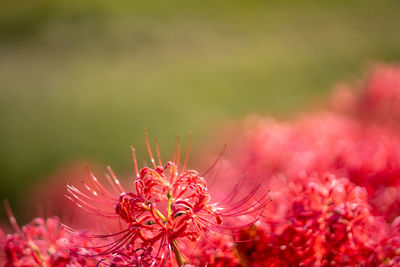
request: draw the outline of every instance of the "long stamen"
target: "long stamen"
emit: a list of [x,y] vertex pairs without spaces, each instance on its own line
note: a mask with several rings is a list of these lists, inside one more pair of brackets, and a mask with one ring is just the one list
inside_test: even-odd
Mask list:
[[135,177],[137,178],[139,177],[139,173],[137,161],[135,149],[133,146],[130,146],[131,150],[132,160],[134,167],[135,173]]
[[182,168],[182,173],[184,172],[187,166],[189,156],[191,147],[191,139],[192,133],[190,130],[188,133],[188,137],[187,148],[185,156],[184,164]]
[[215,161],[201,176],[203,176],[203,177],[213,169],[220,160],[222,157],[227,147],[227,144],[225,144],[220,154]]
[[177,167],[177,170],[179,170],[180,160],[181,144],[181,138],[182,137],[178,136],[176,138],[176,158],[175,162]]
[[126,192],[126,191],[122,186],[116,176],[112,170],[110,166],[107,166],[107,169],[114,181],[117,186],[121,192]]
[[5,198],[4,203],[6,211],[7,214],[10,222],[15,231],[23,235],[23,233],[17,222],[15,217],[12,211],[8,200],[6,199]]
[[158,140],[156,140],[158,139],[154,140],[156,148],[156,152],[158,160],[158,164],[161,166],[163,165],[162,162],[160,152]]
[[[92,185],[101,193],[106,196],[110,198],[112,198],[113,194],[108,191],[98,180],[94,175],[89,169],[87,166],[87,171],[89,176],[89,180]],[[94,195],[97,195],[97,193],[95,192],[93,187],[90,187],[88,186],[91,191],[94,191]]]
[[148,130],[144,129],[145,141],[146,145],[150,158],[152,164],[155,169],[156,167],[156,166],[154,158],[152,153],[151,148],[148,137],[147,131]]
[[107,180],[116,194],[120,194],[122,192],[118,191],[118,190],[115,185],[115,184],[112,180],[110,176],[111,175],[105,174]]

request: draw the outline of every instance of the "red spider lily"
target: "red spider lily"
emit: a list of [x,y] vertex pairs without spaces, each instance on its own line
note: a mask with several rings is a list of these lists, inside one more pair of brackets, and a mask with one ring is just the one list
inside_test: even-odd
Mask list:
[[[23,266],[62,267],[69,266],[73,267],[90,266],[95,266],[94,262],[85,256],[90,251],[77,247],[72,244],[72,240],[79,237],[74,237],[67,231],[61,228],[57,217],[49,218],[48,219],[36,218],[30,223],[20,228],[17,223],[7,203],[6,206],[10,221],[16,232],[16,233],[8,235],[4,239],[5,266]],[[80,238],[79,242],[88,246],[88,240],[84,241]]]
[[[241,243],[236,246],[248,266],[290,266],[302,264],[308,266],[331,264],[350,266],[356,265],[377,266],[397,266],[400,253],[399,233],[393,230],[387,234],[391,222],[398,220],[400,203],[400,136],[399,132],[400,104],[400,67],[380,65],[371,71],[367,78],[359,87],[361,91],[349,93],[340,99],[342,103],[347,102],[345,112],[319,112],[307,115],[291,122],[278,122],[266,119],[247,120],[243,130],[244,134],[242,140],[236,148],[238,152],[232,156],[232,165],[237,170],[229,173],[249,173],[248,177],[259,177],[265,180],[272,192],[272,196],[275,200],[270,207],[268,218],[252,227],[244,229],[240,232],[241,238],[253,238],[255,242]],[[339,177],[348,177],[344,180],[338,179],[337,186],[343,190],[343,195],[355,199],[342,199],[342,204],[357,207],[363,219],[355,220],[353,229],[357,229],[355,233],[351,233],[353,242],[348,236],[347,228],[337,221],[337,217],[321,218],[323,210],[341,206],[339,201],[326,205],[315,197],[316,192],[306,189],[311,182],[326,191],[327,184],[319,178],[310,178],[311,176],[320,177],[327,172],[332,173]],[[329,239],[326,232],[313,228],[316,224],[307,217],[308,213],[325,222],[330,232],[334,233],[336,239]],[[348,220],[349,215],[339,213],[338,218]],[[225,174],[225,169],[220,173]]]
[[359,112],[361,116],[365,116],[366,112],[373,111],[373,116],[370,116],[376,121],[382,121],[393,124],[397,127],[399,126],[398,121],[400,117],[400,65],[393,65],[379,64],[372,69],[363,85],[363,94],[360,98],[359,105]]
[[302,173],[317,173],[322,174],[328,172],[347,177],[356,184],[366,188],[369,196],[368,202],[373,205],[377,213],[384,215],[390,223],[400,212],[395,207],[400,206],[400,179],[400,134],[392,128],[379,126],[371,123],[360,122],[352,117],[347,117],[342,114],[337,114],[329,112],[322,112],[302,117],[294,122],[281,123],[273,121],[259,121],[257,127],[248,130],[249,134],[245,136],[237,155],[233,155],[233,164],[237,169],[236,173],[249,173],[248,177],[262,177],[269,185],[272,192],[280,191],[281,183],[274,185],[276,179],[271,181],[271,177],[281,177],[285,180],[290,180]]
[[[272,221],[267,218],[256,228],[242,230],[242,237],[251,236],[257,236],[254,242],[239,244],[237,249],[244,255],[251,266],[371,266],[375,261],[375,250],[386,235],[386,224],[384,220],[373,215],[371,206],[367,202],[367,195],[364,189],[355,185],[345,178],[339,179],[332,175],[327,175],[323,178],[304,177],[289,184],[287,192],[283,189],[281,198],[274,201],[277,209],[281,208],[282,203],[286,203],[287,208],[280,219]],[[269,234],[265,235],[267,230]]]
[[[135,254],[139,251],[146,252],[146,259],[151,259],[149,265],[162,266],[166,264],[183,266],[188,258],[183,256],[181,246],[187,240],[193,242],[203,238],[210,240],[207,235],[211,234],[219,238],[231,239],[233,233],[251,225],[260,219],[265,206],[270,200],[268,194],[263,194],[261,198],[255,200],[256,195],[260,188],[259,184],[245,196],[232,204],[232,194],[224,201],[217,203],[210,203],[211,196],[209,195],[205,178],[196,171],[186,169],[190,147],[190,137],[183,166],[180,168],[180,145],[178,144],[174,154],[173,160],[163,166],[157,145],[157,165],[153,156],[147,136],[146,134],[146,143],[152,166],[138,170],[135,151],[132,147],[132,155],[136,176],[133,186],[134,190],[126,190],[111,169],[108,167],[109,175],[106,176],[109,183],[110,190],[100,183],[94,175],[89,172],[90,180],[84,186],[89,193],[85,193],[73,186],[67,185],[69,196],[78,206],[89,212],[105,217],[115,219],[121,222],[121,229],[116,233],[92,237],[114,238],[113,241],[101,247],[102,251],[92,256],[99,259],[101,263],[111,263],[109,259],[117,257],[122,258],[129,262],[130,257],[137,258]],[[235,225],[228,219],[233,217],[246,222]],[[229,201],[230,205],[222,205]]]
[[400,266],[400,218],[397,218],[391,225],[389,233],[376,249],[376,265],[382,267],[391,267]]
[[393,128],[397,133],[400,129],[399,119],[400,119],[400,64],[387,64],[381,63],[375,65],[370,69],[365,78],[354,84],[341,84],[335,88],[331,101],[336,112],[342,112],[347,116],[352,117],[363,123],[378,125],[384,128]]

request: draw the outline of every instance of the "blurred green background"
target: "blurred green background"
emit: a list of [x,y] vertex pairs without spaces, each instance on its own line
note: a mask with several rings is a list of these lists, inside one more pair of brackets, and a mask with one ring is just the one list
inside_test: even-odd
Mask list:
[[0,197],[9,199],[17,214],[28,216],[28,211],[20,210],[31,186],[50,174],[64,162],[74,159],[83,159],[111,165],[120,173],[130,171],[129,144],[138,145],[140,155],[144,157],[143,127],[147,127],[152,137],[158,137],[164,154],[172,151],[173,136],[193,130],[195,151],[200,147],[201,136],[211,136],[218,133],[218,123],[228,119],[240,118],[252,113],[288,116],[324,98],[335,83],[360,74],[370,62],[400,60],[400,1],[208,1],[118,1],[2,0],[0,4],[0,146]]

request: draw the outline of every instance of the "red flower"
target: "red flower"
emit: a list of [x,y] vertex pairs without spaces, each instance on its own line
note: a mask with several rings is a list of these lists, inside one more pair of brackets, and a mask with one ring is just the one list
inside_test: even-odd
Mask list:
[[[99,237],[114,238],[113,242],[103,246],[101,252],[93,256],[104,262],[113,263],[109,260],[114,256],[137,259],[135,255],[138,251],[147,252],[146,257],[151,258],[156,265],[171,264],[183,265],[187,259],[183,256],[180,248],[186,240],[197,241],[201,238],[208,239],[207,235],[211,234],[220,238],[231,238],[232,233],[250,225],[259,220],[265,206],[269,201],[268,195],[264,193],[260,199],[253,200],[260,186],[256,186],[249,194],[232,204],[232,196],[228,197],[230,205],[226,206],[221,203],[211,203],[205,178],[196,171],[186,169],[188,154],[187,152],[184,163],[180,168],[179,149],[175,153],[173,161],[163,165],[160,158],[157,145],[158,165],[153,157],[148,139],[146,135],[146,143],[153,168],[146,167],[138,171],[134,149],[132,147],[132,153],[136,176],[133,186],[135,190],[125,190],[110,168],[108,179],[112,192],[103,186],[94,175],[90,172],[90,182],[84,185],[90,194],[85,193],[73,186],[69,185],[67,187],[70,197],[76,204],[89,212],[105,217],[112,218],[122,221],[121,230],[115,234],[103,235]],[[229,219],[231,217],[247,221],[235,226]]]
[[237,154],[232,156],[233,166],[237,168],[236,173],[249,173],[249,177],[255,179],[264,179],[273,193],[279,191],[281,186],[286,186],[282,183],[274,184],[276,180],[270,178],[275,177],[289,181],[302,173],[312,174],[317,173],[321,175],[328,172],[347,177],[355,184],[365,187],[368,193],[370,203],[378,214],[384,215],[389,222],[399,215],[400,197],[400,179],[400,134],[392,128],[379,126],[372,124],[358,121],[351,117],[333,113],[323,112],[302,117],[293,123],[282,123],[271,121],[260,121],[256,127],[247,129],[248,135],[244,136]]
[[331,100],[336,111],[340,111],[361,121],[380,125],[386,127],[393,127],[399,130],[400,106],[400,64],[387,64],[381,63],[373,66],[368,72],[364,79],[360,80],[353,84],[341,84],[335,88],[333,96]]
[[[89,255],[89,250],[82,246],[88,246],[92,242],[89,240],[84,240],[78,236],[74,236],[60,226],[58,218],[54,217],[45,220],[41,218],[36,218],[30,223],[20,228],[17,223],[8,206],[6,206],[11,222],[17,233],[7,235],[4,242],[5,266],[43,266],[62,267],[69,266],[73,267],[90,266],[94,266],[95,262],[91,260],[85,255]],[[82,247],[77,247],[72,241],[77,242],[78,240]]]
[[282,189],[280,198],[275,199],[274,203],[277,210],[282,209],[282,205],[286,205],[285,212],[281,212],[281,218],[276,218],[272,220],[265,218],[262,223],[253,230],[249,229],[242,231],[242,238],[252,236],[258,237],[253,243],[238,245],[238,249],[243,256],[244,254],[251,266],[354,266],[358,265],[367,266],[375,262],[375,247],[386,237],[386,224],[384,220],[373,215],[371,206],[367,202],[367,195],[364,189],[353,184],[346,178],[339,179],[332,175],[328,175],[323,178],[304,177],[289,183],[288,190]]
[[392,226],[389,233],[385,239],[377,246],[376,251],[376,261],[380,267],[391,267],[400,266],[400,237],[399,218]]
[[373,114],[372,119],[379,120],[389,121],[393,119],[398,121],[400,114],[400,65],[394,65],[380,64],[372,68],[361,86],[361,95],[357,103],[360,115],[365,116],[366,113]]

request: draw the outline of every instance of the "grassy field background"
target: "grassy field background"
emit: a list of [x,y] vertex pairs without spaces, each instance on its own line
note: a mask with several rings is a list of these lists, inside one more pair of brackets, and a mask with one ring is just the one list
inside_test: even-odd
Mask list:
[[0,197],[9,199],[18,215],[31,216],[22,207],[30,188],[63,163],[75,159],[89,160],[111,165],[121,173],[130,170],[129,145],[134,143],[138,148],[138,154],[144,156],[143,128],[147,127],[152,137],[158,137],[164,152],[171,153],[174,135],[194,131],[195,151],[200,147],[200,140],[218,130],[217,125],[224,120],[239,118],[254,113],[290,116],[327,96],[331,87],[338,81],[350,79],[363,71],[368,64],[378,61],[394,62],[400,59],[400,1],[172,1],[65,1],[55,0],[15,1],[9,0],[0,2]]

